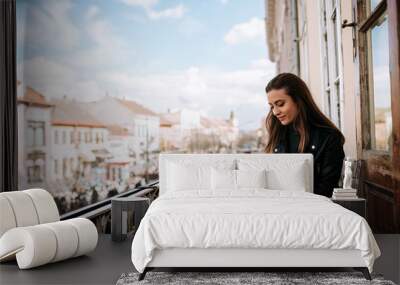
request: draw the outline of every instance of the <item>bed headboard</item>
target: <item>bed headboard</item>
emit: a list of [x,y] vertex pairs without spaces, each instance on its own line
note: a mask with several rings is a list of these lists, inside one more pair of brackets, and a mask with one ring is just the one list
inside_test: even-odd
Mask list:
[[160,186],[159,194],[161,195],[167,191],[167,163],[169,162],[180,163],[188,165],[198,166],[211,165],[209,166],[222,165],[232,167],[232,169],[238,169],[238,164],[243,163],[261,163],[268,166],[279,169],[280,166],[286,166],[293,164],[304,162],[306,176],[306,191],[313,193],[313,154],[171,154],[161,153],[159,156],[159,188]]

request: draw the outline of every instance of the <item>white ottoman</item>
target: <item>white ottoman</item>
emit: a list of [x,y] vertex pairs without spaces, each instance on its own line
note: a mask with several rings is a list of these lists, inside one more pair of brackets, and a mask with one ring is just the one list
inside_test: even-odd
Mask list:
[[82,255],[94,250],[97,244],[98,236],[97,230],[95,226],[90,220],[82,218],[73,219],[60,222],[59,212],[53,198],[49,192],[43,189],[28,189],[30,190],[5,192],[0,193],[0,262],[16,258],[20,268],[25,269]]
[[42,265],[47,263],[54,262],[78,256],[83,255],[95,249],[98,239],[98,235],[96,227],[90,220],[82,218],[77,218],[69,220],[38,225],[25,227],[19,227],[8,230],[0,239],[0,260],[7,260],[16,256],[17,262],[20,269],[26,269]]

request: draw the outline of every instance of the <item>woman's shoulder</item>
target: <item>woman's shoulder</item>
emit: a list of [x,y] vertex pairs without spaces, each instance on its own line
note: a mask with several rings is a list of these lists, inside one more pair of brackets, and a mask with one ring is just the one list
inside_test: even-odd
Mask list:
[[320,141],[329,141],[329,143],[334,143],[343,144],[343,137],[342,133],[338,130],[333,128],[328,127],[314,126],[313,126],[311,130],[311,134],[318,137]]

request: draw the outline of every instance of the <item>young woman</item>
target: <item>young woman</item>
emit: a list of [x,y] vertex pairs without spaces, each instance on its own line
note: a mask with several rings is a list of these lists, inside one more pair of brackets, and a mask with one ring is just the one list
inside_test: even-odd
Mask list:
[[333,188],[337,186],[341,173],[342,165],[344,157],[343,145],[345,140],[343,135],[335,126],[319,109],[314,101],[308,88],[304,81],[295,75],[288,73],[283,73],[278,75],[270,81],[266,87],[266,91],[270,107],[270,111],[266,119],[266,126],[269,137],[265,151],[268,153],[312,153],[314,157],[314,193],[330,197],[332,196]]

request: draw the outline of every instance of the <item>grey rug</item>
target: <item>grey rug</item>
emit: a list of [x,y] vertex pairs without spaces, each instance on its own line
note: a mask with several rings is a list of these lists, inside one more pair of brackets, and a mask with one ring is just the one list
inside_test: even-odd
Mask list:
[[151,284],[155,284],[159,285],[166,284],[176,285],[191,284],[221,284],[225,285],[238,284],[281,284],[285,285],[298,284],[326,284],[330,285],[355,284],[385,284],[396,285],[392,281],[384,280],[382,276],[372,274],[372,281],[366,280],[361,272],[155,272],[149,271],[144,280],[138,281],[139,273],[134,273],[122,274],[118,280],[116,285]]

